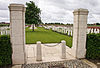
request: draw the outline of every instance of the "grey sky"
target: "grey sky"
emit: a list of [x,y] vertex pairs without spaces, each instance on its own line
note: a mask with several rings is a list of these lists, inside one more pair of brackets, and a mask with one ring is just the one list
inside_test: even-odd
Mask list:
[[[33,1],[38,5],[42,12],[41,14],[41,18],[44,23],[47,22],[57,22],[66,23],[64,24],[69,23],[73,23],[73,13],[74,9],[80,8],[84,8],[89,10],[88,23],[93,23],[100,22],[100,0],[30,0]],[[29,0],[0,0],[0,22],[4,21],[5,22],[9,22],[9,12],[8,5],[11,3],[26,4],[24,3],[31,1]]]

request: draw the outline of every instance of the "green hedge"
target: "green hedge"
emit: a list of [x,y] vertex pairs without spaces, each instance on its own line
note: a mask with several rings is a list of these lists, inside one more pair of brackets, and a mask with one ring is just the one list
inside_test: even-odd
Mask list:
[[86,42],[87,47],[85,48],[87,48],[86,57],[88,59],[100,59],[100,34],[96,34],[92,33],[94,34],[88,34],[87,37],[87,44]]
[[0,35],[0,66],[12,64],[12,63],[11,60],[12,62],[11,58],[12,52],[10,40],[10,37],[6,35],[2,35],[1,37]]

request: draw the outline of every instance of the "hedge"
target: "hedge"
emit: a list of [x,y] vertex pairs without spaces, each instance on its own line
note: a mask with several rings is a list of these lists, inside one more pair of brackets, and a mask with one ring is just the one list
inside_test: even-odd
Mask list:
[[86,49],[87,47],[86,58],[89,59],[98,59],[96,60],[100,59],[100,34],[96,34],[92,33],[94,34],[88,34],[87,37],[87,41],[86,46],[87,44]]
[[0,35],[0,66],[2,66],[12,64],[11,56],[12,54],[12,50],[10,41],[10,37],[6,35],[2,35],[1,37]]

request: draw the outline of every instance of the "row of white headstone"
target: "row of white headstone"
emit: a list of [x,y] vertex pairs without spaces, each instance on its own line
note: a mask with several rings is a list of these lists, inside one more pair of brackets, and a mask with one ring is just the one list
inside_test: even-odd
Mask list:
[[[52,29],[54,31],[61,33],[66,34],[70,36],[74,35],[73,34],[73,27],[69,27],[57,26],[59,27],[53,26],[42,26],[46,29]],[[94,28],[96,29],[91,28],[87,28],[87,34],[92,33],[96,33],[94,34],[100,33],[100,29]]]
[[[36,24],[32,24],[30,28],[28,29],[34,29],[32,28],[37,29],[35,25]],[[27,25],[26,27],[28,27]],[[33,26],[34,26],[34,27],[33,28]]]
[[74,35],[73,34],[73,32],[72,27],[65,27],[59,26],[61,27],[51,26],[42,26],[46,29],[52,29],[54,31],[61,33],[66,34],[70,36]]
[[10,30],[2,30],[4,31],[0,31],[0,35],[9,35],[10,34]]
[[0,27],[0,35],[9,35],[10,34],[10,30],[9,29],[10,27]]
[[100,33],[100,29],[94,28],[95,29],[91,28],[88,28],[87,30],[87,34],[92,33],[96,33],[94,34]]

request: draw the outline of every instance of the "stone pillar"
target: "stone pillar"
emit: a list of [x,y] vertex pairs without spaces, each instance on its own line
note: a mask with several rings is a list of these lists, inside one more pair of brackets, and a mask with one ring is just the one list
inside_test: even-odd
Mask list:
[[36,51],[37,49],[36,54],[36,61],[42,61],[42,53],[41,46],[41,42],[39,41],[37,42],[37,46]]
[[13,50],[12,57],[12,63],[15,64],[24,64],[26,62],[25,49],[25,9],[24,5],[20,4],[10,4],[9,8],[10,12],[10,29],[11,33],[10,34],[12,46],[12,52]]
[[79,58],[85,58],[86,52],[86,36],[87,24],[88,10],[86,9],[78,9],[73,12],[74,14],[74,20],[73,33],[73,44],[72,49],[73,53],[72,51],[74,57]]
[[61,42],[62,54],[61,58],[64,59],[66,59],[66,41],[62,40]]

